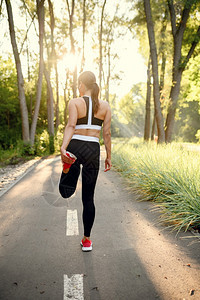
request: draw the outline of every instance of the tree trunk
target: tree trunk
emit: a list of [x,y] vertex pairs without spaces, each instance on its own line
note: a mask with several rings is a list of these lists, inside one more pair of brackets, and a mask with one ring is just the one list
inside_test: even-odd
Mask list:
[[106,0],[104,0],[103,7],[102,5],[101,18],[100,28],[99,39],[99,79],[100,95],[101,98],[101,90],[102,74],[103,65],[102,62],[102,41],[103,29],[103,25],[104,11],[106,3]]
[[86,8],[85,10],[86,4],[86,0],[83,0],[83,26],[82,24],[83,30],[83,44],[82,55],[81,68],[81,72],[83,71],[85,64],[85,38],[86,22]]
[[55,150],[54,145],[54,103],[53,92],[50,79],[50,76],[47,70],[44,65],[44,75],[46,80],[47,86],[47,113],[48,123],[49,141],[49,151],[50,153],[54,153]]
[[[162,53],[162,57],[161,58],[162,62],[161,67],[160,82],[160,92],[162,93],[163,87],[164,89],[165,77],[166,62],[166,58],[165,53]],[[163,98],[161,94],[161,100],[163,100]]]
[[155,137],[156,131],[156,120],[155,111],[154,109],[154,114],[153,119],[151,133],[151,140],[153,141]]
[[1,0],[0,7],[0,17],[2,13],[2,6],[3,0]]
[[[159,85],[160,93],[160,99],[161,105],[164,100],[164,95],[163,97],[162,91],[164,87],[165,73],[166,63],[165,44],[165,34],[167,25],[168,15],[168,11],[166,8],[163,20],[162,25],[160,36],[161,36],[161,41],[159,49],[159,54],[161,54],[161,64],[160,81]],[[154,112],[152,125],[151,132],[151,140],[154,140],[155,138],[156,133],[157,135],[156,121],[155,110]],[[161,107],[161,112],[162,110],[162,105]]]
[[[74,56],[75,54],[75,47],[73,33],[73,21],[75,5],[75,0],[72,0],[72,4],[71,11],[70,10],[69,2],[70,1],[66,0],[68,9],[69,19],[69,31],[71,46],[71,52]],[[73,72],[73,85],[72,83],[73,98],[76,98],[77,96],[77,67],[75,64]]]
[[17,46],[15,34],[13,17],[12,8],[10,0],[6,0],[6,4],[8,17],[9,26],[11,42],[13,50],[15,61],[17,73],[18,89],[19,94],[20,106],[22,122],[22,133],[23,141],[26,143],[30,141],[29,133],[29,129],[28,112],[26,101],[24,87],[24,81],[19,54]]
[[36,100],[34,112],[33,119],[31,127],[31,145],[33,145],[34,144],[37,121],[39,113],[40,104],[41,100],[42,85],[43,73],[44,69],[43,50],[43,46],[44,26],[44,1],[46,0],[36,0],[37,2],[37,11],[39,26],[39,46],[40,50],[39,73],[37,87]]
[[[26,38],[24,42],[26,42],[26,50],[27,64],[27,68],[28,80],[29,84],[31,82],[31,78],[30,63],[30,58],[29,47],[27,35],[26,33]],[[32,93],[30,93],[32,92],[28,93],[28,97],[30,102],[29,110],[30,122],[31,125],[32,119],[32,102],[33,96],[32,98]],[[26,28],[28,28],[28,24],[27,11],[26,12]]]
[[[59,116],[59,77],[57,67],[57,57],[55,49],[54,35],[55,21],[53,5],[51,1],[52,0],[48,0],[49,12],[50,16],[50,20],[51,38],[51,54],[50,58],[53,66],[54,66],[56,77],[56,112],[55,110],[56,118],[56,129],[57,129],[60,123]],[[51,63],[50,65],[50,74],[51,72]]]
[[165,41],[166,31],[168,20],[168,9],[166,8],[164,16],[162,23],[161,34],[160,32],[161,40],[161,41],[159,49],[159,54],[161,54],[161,64],[160,81],[160,86],[161,100],[161,104],[163,99],[162,95],[162,91],[164,87],[165,73],[166,63],[166,59],[165,46],[166,48]]
[[149,55],[149,58],[147,72],[147,85],[146,102],[145,118],[144,135],[144,139],[145,141],[149,141],[150,135],[150,123],[151,109],[150,105],[151,99],[151,60]]
[[57,63],[55,61],[55,65],[56,81],[56,129],[58,129],[59,124],[60,126],[59,110],[59,79],[57,67]]
[[191,45],[191,47],[185,59],[182,62],[182,53],[181,55],[183,36],[186,28],[186,24],[189,17],[189,14],[193,4],[195,3],[195,0],[187,1],[184,7],[179,25],[177,23],[174,6],[173,1],[168,0],[168,3],[170,14],[171,23],[173,39],[174,48],[173,61],[172,84],[170,94],[170,102],[169,104],[165,127],[166,129],[165,133],[166,137],[166,143],[171,142],[172,136],[175,120],[175,116],[178,99],[180,91],[181,81],[183,72],[185,68],[195,49],[195,48],[199,41],[200,33],[200,26],[199,26],[195,37]]
[[175,84],[171,87],[170,96],[170,101],[165,125],[166,129],[165,134],[165,140],[167,143],[171,142],[174,125],[175,121],[175,117],[176,109],[178,98],[180,91],[181,79],[182,75],[182,71],[180,70],[178,74],[176,74],[175,78],[176,78]]
[[108,71],[106,85],[106,101],[109,102],[109,92],[110,88],[109,90],[110,84],[111,68],[111,56],[110,51],[110,47],[108,44],[108,54],[107,52],[108,60]]
[[53,90],[51,84],[50,78],[50,74],[48,72],[46,68],[44,68],[44,73],[47,85],[48,95],[48,101],[47,105],[48,113],[48,130],[50,135],[54,135],[54,103]]
[[64,101],[65,105],[64,114],[64,123],[66,127],[67,124],[67,100],[66,91],[66,87],[65,85],[64,92]]
[[[54,100],[53,91],[50,79],[51,73],[51,72],[53,65],[56,66],[57,60],[55,51],[54,34],[55,22],[53,6],[51,0],[48,0],[49,13],[50,17],[51,40],[51,52],[50,54],[49,48],[46,42],[46,46],[48,61],[48,66],[47,70],[44,66],[44,73],[47,84],[47,114],[48,122],[49,142],[49,147],[50,153],[54,153]],[[45,42],[46,40],[46,38],[45,37]]]
[[160,100],[160,95],[158,69],[157,54],[157,50],[155,40],[154,28],[152,18],[151,11],[150,0],[144,0],[144,6],[147,24],[148,33],[149,41],[151,56],[152,65],[153,83],[154,104],[155,110],[156,119],[158,131],[158,143],[161,143],[165,141],[164,123],[161,109]]
[[107,76],[105,84],[105,97],[107,102],[109,102],[110,81],[111,75],[111,46],[114,40],[113,35],[114,35],[113,30],[113,28],[117,22],[117,14],[119,7],[117,6],[112,20],[107,23],[107,25],[105,25],[105,32],[107,33],[105,49],[106,49],[105,54],[105,55],[107,58]]
[[73,76],[73,83],[72,87],[73,93],[73,98],[76,98],[77,96],[77,66],[76,64],[74,69]]

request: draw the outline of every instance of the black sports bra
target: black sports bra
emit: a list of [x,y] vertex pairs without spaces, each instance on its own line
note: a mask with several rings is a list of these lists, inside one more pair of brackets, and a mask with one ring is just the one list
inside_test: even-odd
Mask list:
[[82,118],[77,119],[77,123],[76,124],[75,129],[92,129],[101,130],[101,125],[102,127],[103,120],[99,119],[95,117],[94,116],[93,110],[92,107],[92,100],[90,96],[83,96],[84,101],[85,99],[86,107],[86,116]]

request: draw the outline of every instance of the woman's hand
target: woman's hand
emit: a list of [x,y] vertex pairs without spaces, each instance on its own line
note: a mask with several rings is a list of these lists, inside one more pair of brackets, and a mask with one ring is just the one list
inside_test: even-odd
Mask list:
[[105,163],[105,168],[104,172],[106,172],[110,170],[112,166],[111,161],[111,159],[106,158]]
[[75,160],[71,158],[69,158],[66,154],[66,149],[61,147],[60,152],[61,150],[61,160],[63,164],[65,163],[70,164],[74,163]]

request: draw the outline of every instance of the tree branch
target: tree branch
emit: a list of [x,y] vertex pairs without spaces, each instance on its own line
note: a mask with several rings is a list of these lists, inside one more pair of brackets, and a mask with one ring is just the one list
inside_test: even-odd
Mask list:
[[3,0],[1,0],[0,9],[0,15],[1,17],[2,10],[2,6]]
[[29,15],[31,19],[35,29],[36,35],[38,35],[35,23],[33,22],[37,14],[36,11],[32,17],[32,15],[27,5],[24,0],[22,0],[23,4]]
[[66,0],[68,10],[69,18],[71,14],[70,13],[70,9],[69,2],[70,1]]
[[181,20],[177,29],[176,33],[178,36],[179,32],[182,34],[182,36],[185,30],[186,25],[189,15],[191,8],[194,2],[193,0],[192,0],[188,2],[186,2],[186,3],[183,10]]
[[194,40],[186,57],[183,62],[183,68],[184,70],[186,66],[192,55],[193,54],[196,47],[200,39],[200,26],[199,26],[196,34],[194,38]]
[[173,0],[168,0],[167,3],[168,1],[168,5],[170,13],[171,25],[172,29],[172,33],[173,37],[175,37],[177,29],[176,26],[176,16],[174,6]]
[[73,17],[74,13],[75,1],[76,0],[72,0],[72,10],[71,14]]
[[48,0],[49,11],[50,17],[50,21],[52,29],[54,30],[55,25],[55,21],[53,9],[53,5],[51,1],[52,0]]
[[19,53],[20,55],[23,49],[23,47],[28,35],[28,33],[30,29],[36,15],[37,14],[35,14],[32,19],[30,24],[26,32],[26,34],[21,46]]

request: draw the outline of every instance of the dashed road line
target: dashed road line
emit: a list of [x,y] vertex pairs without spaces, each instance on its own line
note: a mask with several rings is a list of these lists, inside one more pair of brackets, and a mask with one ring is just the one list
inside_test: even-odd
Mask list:
[[77,210],[67,210],[66,228],[66,235],[68,236],[79,235],[78,223]]
[[68,299],[72,300],[73,299],[80,300],[84,300],[83,283],[83,274],[75,274],[70,278],[66,275],[64,273],[64,293],[63,300],[68,300]]

